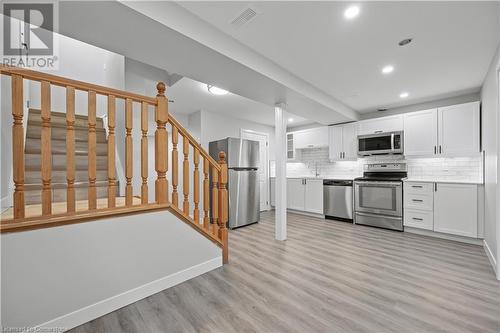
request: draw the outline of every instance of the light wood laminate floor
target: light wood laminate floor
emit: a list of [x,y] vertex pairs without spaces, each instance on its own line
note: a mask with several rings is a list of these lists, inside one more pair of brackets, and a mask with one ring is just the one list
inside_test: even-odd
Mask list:
[[230,232],[230,264],[125,307],[74,329],[72,333],[124,332],[378,332],[500,332],[500,282],[496,280],[482,247],[406,233],[396,232],[292,214],[288,214],[288,240],[284,242],[274,241],[274,214],[270,212],[262,214],[260,223]]

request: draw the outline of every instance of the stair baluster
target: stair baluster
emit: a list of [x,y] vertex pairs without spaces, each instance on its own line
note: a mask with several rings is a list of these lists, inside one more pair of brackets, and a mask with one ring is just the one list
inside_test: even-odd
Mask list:
[[13,173],[14,190],[13,199],[13,215],[14,219],[25,218],[25,201],[24,192],[25,170],[24,141],[24,133],[23,120],[24,108],[23,104],[24,100],[23,95],[23,77],[19,75],[12,75],[12,114],[13,118],[12,133]]
[[66,123],[67,127],[66,138],[66,157],[67,191],[66,195],[67,209],[68,214],[76,211],[76,204],[75,189],[74,185],[75,181],[75,89],[69,85],[66,89]]
[[199,151],[195,146],[194,149],[194,161],[193,182],[193,197],[194,205],[193,218],[196,223],[199,223],[199,188],[200,184],[199,173],[199,165],[200,155]]
[[142,102],[141,115],[141,131],[142,135],[141,140],[141,175],[142,179],[141,192],[141,204],[148,204],[148,186],[147,182],[148,174],[148,141],[147,137],[148,127],[148,105],[146,102]]
[[209,172],[210,166],[209,161],[207,158],[203,158],[203,171],[204,175],[203,186],[203,207],[204,211],[203,226],[206,231],[210,230],[209,229],[209,214],[210,202],[209,179]]
[[215,166],[212,166],[212,221],[212,234],[218,236],[219,211],[218,198],[219,200],[218,189],[219,172]]
[[176,126],[172,124],[172,143],[173,147],[172,152],[172,185],[173,189],[172,194],[172,204],[176,207],[178,207],[178,147],[178,130]]
[[107,108],[108,120],[107,118],[108,131],[107,161],[108,187],[108,208],[112,208],[116,206],[116,184],[115,153],[115,125],[116,101],[115,96],[109,94],[108,99]]
[[41,117],[42,121],[41,138],[41,167],[42,189],[42,216],[52,215],[52,198],[51,181],[52,165],[51,142],[51,126],[50,122],[51,116],[51,90],[50,83],[47,81],[42,81],[41,86]]
[[183,153],[184,157],[183,164],[183,193],[184,197],[183,206],[183,211],[186,216],[189,216],[189,162],[188,158],[189,152],[189,143],[188,139],[186,135],[184,135],[183,138]]
[[88,94],[88,176],[89,180],[88,193],[88,209],[93,210],[97,209],[96,174],[96,165],[97,167],[96,158],[96,91],[89,91]]
[[126,183],[125,194],[125,202],[126,206],[132,206],[133,202],[133,189],[132,185],[133,169],[133,143],[132,139],[133,117],[132,113],[133,107],[131,99],[127,98],[126,100],[125,121],[126,134],[125,141],[125,159],[126,163],[125,170]]

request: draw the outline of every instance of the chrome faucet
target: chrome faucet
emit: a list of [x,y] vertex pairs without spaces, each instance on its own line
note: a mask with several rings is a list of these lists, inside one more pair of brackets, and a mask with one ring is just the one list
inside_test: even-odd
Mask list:
[[320,168],[318,166],[318,162],[315,162],[315,177],[319,177],[320,175]]

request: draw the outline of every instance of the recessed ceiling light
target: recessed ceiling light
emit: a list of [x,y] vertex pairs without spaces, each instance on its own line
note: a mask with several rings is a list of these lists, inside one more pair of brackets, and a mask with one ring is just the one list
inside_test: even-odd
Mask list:
[[228,94],[228,91],[214,86],[210,85],[207,84],[207,90],[211,93],[215,95],[224,95]]
[[292,118],[288,118],[288,122],[290,122],[290,123],[294,121],[294,119]]
[[382,73],[384,74],[388,74],[392,72],[393,72],[394,68],[392,65],[388,65],[382,68]]
[[409,95],[409,93],[407,92],[403,92],[398,96],[401,98],[407,98]]
[[354,5],[349,7],[344,11],[344,15],[346,19],[352,19],[359,15],[360,10],[359,6]]

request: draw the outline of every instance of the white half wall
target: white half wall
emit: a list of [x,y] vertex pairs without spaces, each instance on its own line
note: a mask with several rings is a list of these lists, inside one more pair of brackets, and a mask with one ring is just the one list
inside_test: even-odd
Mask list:
[[500,221],[498,211],[500,195],[500,186],[498,183],[498,159],[500,146],[499,141],[499,125],[500,118],[498,115],[500,111],[499,104],[499,93],[498,72],[500,69],[500,44],[495,57],[492,62],[481,91],[482,111],[482,146],[485,158],[484,165],[485,197],[485,250],[490,259],[499,279],[500,279],[500,269],[498,269],[499,248],[498,244],[500,237]]
[[103,315],[138,300],[213,269],[222,265],[222,250],[168,211],[120,217],[45,229],[5,234],[1,235],[1,327],[29,327],[38,326],[71,328]]

